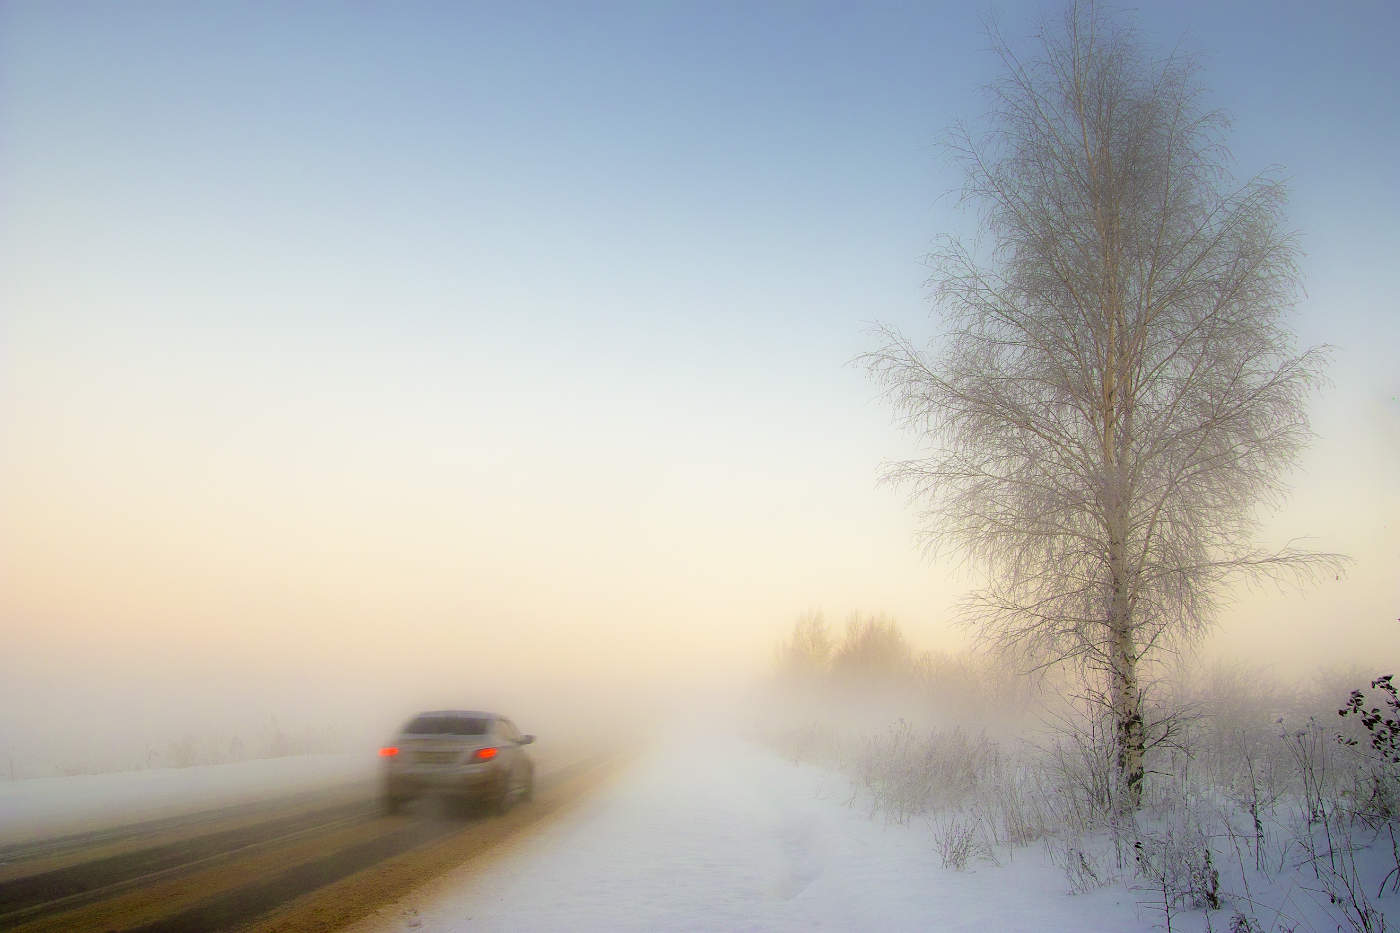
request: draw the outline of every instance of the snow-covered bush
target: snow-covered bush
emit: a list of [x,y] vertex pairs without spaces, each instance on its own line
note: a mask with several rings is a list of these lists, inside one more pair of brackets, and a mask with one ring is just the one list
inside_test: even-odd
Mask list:
[[1113,875],[1103,862],[1101,853],[1081,836],[1051,839],[1048,849],[1052,861],[1066,877],[1071,893],[1080,894],[1099,888],[1113,879]]
[[1042,778],[1042,795],[1054,825],[1077,832],[1106,830],[1115,825],[1118,812],[1116,802],[1119,797],[1113,745],[1106,735],[1109,726],[1101,717],[1088,719],[1086,726],[1051,738],[1044,748],[1038,762]]
[[1182,904],[1214,910],[1222,906],[1220,876],[1206,831],[1197,815],[1185,804],[1168,812],[1159,827],[1141,832],[1133,845],[1135,865],[1139,876],[1155,891],[1161,890],[1164,900],[1164,911]]
[[859,788],[868,796],[872,815],[879,815],[889,822],[905,824],[913,817],[931,810],[963,806],[1000,771],[1000,753],[996,745],[984,736],[971,737],[959,728],[919,730],[902,717],[881,734],[866,737],[853,769]]
[[770,725],[760,731],[762,739],[794,763],[803,762],[827,764],[835,764],[840,761],[842,754],[840,731],[830,723],[813,720],[799,720],[792,722],[781,722]]
[[1047,809],[1037,795],[1041,773],[1034,763],[1023,756],[1017,757],[999,756],[995,773],[984,785],[972,806],[981,816],[992,846],[1017,847],[1029,845],[1056,831]]
[[992,848],[984,838],[985,828],[981,819],[975,816],[955,812],[930,819],[931,833],[935,849],[939,855],[942,867],[957,871],[964,871],[974,859],[982,858],[995,861]]

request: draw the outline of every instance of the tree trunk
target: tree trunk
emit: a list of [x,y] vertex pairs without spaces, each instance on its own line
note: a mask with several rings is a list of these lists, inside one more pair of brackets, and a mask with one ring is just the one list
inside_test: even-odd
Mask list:
[[[1116,804],[1122,811],[1134,811],[1140,807],[1145,773],[1144,764],[1145,741],[1137,666],[1138,655],[1136,643],[1127,548],[1128,511],[1123,490],[1125,485],[1115,448],[1110,439],[1110,429],[1105,429],[1105,459],[1116,473],[1109,497],[1108,524],[1109,533],[1108,558],[1111,587],[1107,619],[1109,695],[1113,720],[1119,797]],[[1111,400],[1111,393],[1105,392],[1106,398]]]
[[1130,624],[1126,596],[1121,581],[1115,581],[1115,586],[1110,653],[1110,699],[1115,728],[1116,762],[1120,793],[1119,806],[1126,811],[1136,810],[1141,803],[1144,780],[1144,755],[1145,747],[1140,691],[1137,676],[1135,647]]
[[1138,655],[1129,580],[1129,563],[1126,544],[1127,512],[1119,486],[1113,490],[1108,554],[1111,583],[1108,628],[1109,696],[1113,720],[1118,784],[1118,808],[1123,812],[1137,811],[1141,802],[1145,774],[1144,759],[1145,745],[1140,686],[1137,669]]

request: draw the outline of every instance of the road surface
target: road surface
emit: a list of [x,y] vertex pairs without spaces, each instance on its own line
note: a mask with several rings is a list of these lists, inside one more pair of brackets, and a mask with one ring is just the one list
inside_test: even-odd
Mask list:
[[472,860],[491,858],[502,846],[581,799],[618,769],[617,756],[600,756],[549,768],[539,763],[535,799],[499,816],[459,811],[432,800],[417,801],[398,816],[383,816],[377,808],[374,785],[369,782],[87,833],[0,847],[0,930],[204,931],[209,930],[323,931],[339,929],[445,871]]

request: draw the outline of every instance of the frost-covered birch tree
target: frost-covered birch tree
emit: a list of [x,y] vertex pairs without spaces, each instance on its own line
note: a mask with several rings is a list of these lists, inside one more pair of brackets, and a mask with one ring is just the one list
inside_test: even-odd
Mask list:
[[971,598],[969,620],[994,646],[1026,652],[1037,663],[1076,662],[1095,679],[1111,713],[1123,806],[1139,805],[1144,777],[1143,669],[1157,651],[1200,635],[1211,621],[1224,581],[1235,575],[1307,574],[1336,564],[1336,557],[1253,546],[1259,507],[1279,504],[1286,470],[1310,435],[1305,402],[1321,377],[1324,349],[1297,350],[1287,320],[1299,288],[1296,242],[1283,225],[1284,187],[1272,174],[1232,182],[1222,114],[1203,108],[1196,67],[1182,53],[1154,57],[1122,18],[1077,5],[1057,27],[1041,29],[1036,54],[1022,58],[993,30],[1004,73],[992,88],[987,132],[955,131],[951,148],[966,169],[964,199],[979,211],[982,247],[946,238],[932,255],[932,292],[946,327],[926,352],[892,328],[879,328],[884,346],[863,358],[906,427],[928,442],[922,457],[888,466],[887,478],[905,487],[924,510],[922,524],[933,549],[950,547],[986,571],[985,586]]

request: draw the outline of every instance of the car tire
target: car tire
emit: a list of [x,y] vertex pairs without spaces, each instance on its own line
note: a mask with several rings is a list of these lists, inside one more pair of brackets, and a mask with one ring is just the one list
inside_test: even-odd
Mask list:
[[386,816],[395,814],[399,812],[406,801],[406,798],[386,794],[381,796],[379,804],[381,813]]
[[515,801],[513,792],[514,788],[510,777],[506,776],[502,781],[501,789],[494,799],[492,809],[497,815],[503,815],[509,812]]

